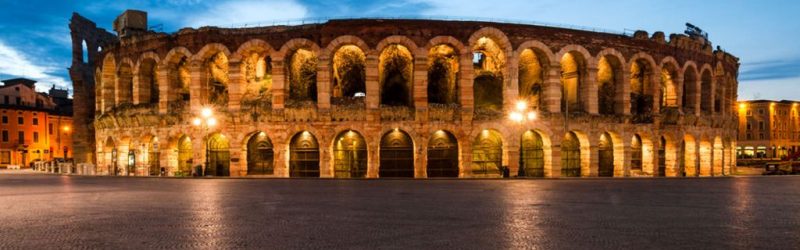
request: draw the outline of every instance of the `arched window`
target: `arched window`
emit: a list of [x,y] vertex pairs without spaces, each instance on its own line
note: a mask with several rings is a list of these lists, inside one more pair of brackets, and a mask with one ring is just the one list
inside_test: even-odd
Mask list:
[[429,178],[442,177],[458,177],[459,173],[458,146],[456,138],[450,133],[446,131],[440,130],[433,133],[429,142],[428,149],[428,158],[427,175]]
[[384,48],[379,57],[379,75],[381,90],[381,105],[390,106],[400,106],[413,107],[413,99],[412,95],[413,87],[413,56],[409,50],[404,46],[397,44],[393,44]]
[[396,129],[385,134],[381,140],[380,155],[380,166],[379,177],[404,177],[411,178],[415,177],[414,170],[414,159],[413,142],[410,136],[406,132]]
[[339,48],[334,55],[332,62],[333,67],[332,92],[331,96],[333,104],[348,104],[355,103],[361,105],[365,104],[366,88],[366,57],[364,53],[358,46],[352,45],[346,45]]
[[274,157],[273,144],[264,132],[257,132],[248,140],[247,147],[247,175],[274,175]]
[[431,48],[428,55],[428,85],[427,89],[428,97],[429,104],[458,104],[458,77],[460,68],[459,61],[459,54],[450,46],[445,44],[441,44]]
[[520,54],[519,63],[519,71],[518,75],[519,81],[519,98],[523,100],[527,100],[528,105],[534,110],[538,110],[541,106],[542,94],[543,94],[544,76],[545,73],[544,68],[545,62],[541,60],[546,57],[541,55],[530,49],[526,49]]
[[316,103],[317,99],[317,64],[318,60],[316,55],[311,51],[303,48],[295,50],[289,57],[289,62],[285,65],[288,67],[287,74],[289,84],[288,87],[289,106],[302,106],[305,102]]

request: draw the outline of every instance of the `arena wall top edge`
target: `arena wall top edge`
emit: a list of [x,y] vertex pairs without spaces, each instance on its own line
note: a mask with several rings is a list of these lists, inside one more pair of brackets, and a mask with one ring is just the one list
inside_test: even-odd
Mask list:
[[347,35],[356,37],[362,40],[373,50],[383,39],[392,36],[404,36],[412,41],[420,48],[425,48],[432,38],[439,36],[451,36],[466,46],[470,46],[470,37],[483,28],[494,28],[500,31],[511,47],[509,51],[516,51],[524,42],[537,41],[544,44],[555,54],[568,45],[578,45],[584,48],[593,56],[608,48],[619,51],[627,60],[639,52],[649,54],[657,63],[668,57],[672,57],[681,65],[688,61],[694,61],[699,67],[706,63],[713,67],[721,63],[724,70],[738,76],[739,58],[721,50],[713,50],[712,43],[701,38],[692,37],[682,34],[670,34],[667,38],[662,31],[651,34],[643,31],[637,31],[632,34],[616,33],[611,31],[580,27],[571,28],[547,26],[539,24],[527,24],[472,20],[400,19],[372,18],[354,18],[350,19],[320,19],[306,24],[299,22],[295,25],[285,25],[227,28],[209,26],[197,28],[183,28],[173,33],[149,32],[123,38],[103,49],[102,54],[113,53],[117,59],[129,58],[135,62],[143,52],[154,52],[163,58],[173,48],[184,47],[195,54],[208,44],[217,43],[225,45],[232,53],[241,45],[253,39],[259,39],[266,42],[276,51],[289,41],[298,38],[310,40],[323,49],[336,38]]

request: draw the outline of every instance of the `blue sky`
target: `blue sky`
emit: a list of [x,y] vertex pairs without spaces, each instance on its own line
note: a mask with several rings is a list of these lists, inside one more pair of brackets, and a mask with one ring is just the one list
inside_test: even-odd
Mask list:
[[230,26],[299,18],[328,17],[357,17],[448,16],[510,19],[594,27],[619,31],[642,29],[649,32],[682,33],[685,21],[691,22],[709,32],[712,43],[741,58],[739,99],[800,99],[800,17],[800,1],[784,0],[767,1],[719,0],[700,1],[692,0],[618,0],[614,1],[590,0],[565,1],[557,0],[460,0],[417,0],[371,1],[356,0],[334,1],[291,0],[287,1],[223,0],[212,1],[194,0],[137,1],[91,0],[52,1],[30,0],[0,0],[0,78],[27,77],[40,81],[39,90],[46,90],[52,85],[64,88],[70,85],[67,69],[71,62],[71,50],[68,21],[73,11],[93,20],[100,26],[110,30],[113,19],[125,9],[136,9],[148,11],[151,25],[162,24],[165,32],[173,32],[182,27],[197,27],[205,25]]

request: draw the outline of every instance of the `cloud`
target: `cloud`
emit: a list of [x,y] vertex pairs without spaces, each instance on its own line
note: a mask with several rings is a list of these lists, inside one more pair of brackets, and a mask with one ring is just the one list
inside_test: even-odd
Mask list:
[[743,64],[740,70],[740,80],[773,80],[800,77],[800,58],[791,58],[789,59],[785,59],[765,61]]
[[186,14],[183,24],[189,27],[216,26],[224,27],[237,26],[242,26],[248,24],[256,24],[260,22],[302,18],[306,17],[308,12],[307,8],[294,0],[286,1],[271,0],[265,1],[241,0],[218,3],[205,6],[205,9],[196,13]]
[[28,58],[34,58],[12,47],[7,45],[4,41],[0,40],[0,75],[16,77],[24,77],[38,81],[43,84],[37,86],[39,91],[46,90],[50,84],[54,84],[60,88],[71,88],[71,83],[64,78],[56,74],[60,71],[65,71],[65,69],[55,66],[56,64],[43,65],[34,63]]

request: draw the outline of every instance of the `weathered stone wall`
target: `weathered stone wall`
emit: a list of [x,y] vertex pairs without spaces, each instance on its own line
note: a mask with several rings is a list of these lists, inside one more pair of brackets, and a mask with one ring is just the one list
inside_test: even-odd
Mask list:
[[[429,142],[436,131],[443,130],[452,133],[457,140],[459,177],[474,177],[473,147],[480,144],[481,133],[500,134],[503,154],[498,164],[510,167],[512,176],[518,173],[522,133],[535,130],[542,138],[544,173],[547,177],[562,177],[560,145],[566,133],[573,132],[580,139],[580,176],[597,176],[601,158],[598,146],[601,135],[608,133],[611,137],[614,176],[658,176],[660,167],[665,176],[695,175],[704,176],[730,174],[734,165],[732,148],[735,143],[737,122],[733,107],[736,99],[738,59],[722,51],[710,51],[709,44],[676,34],[666,43],[661,32],[650,38],[640,32],[636,37],[525,25],[471,22],[408,20],[338,20],[322,24],[238,29],[203,28],[182,30],[175,34],[148,34],[125,38],[101,52],[105,62],[132,62],[134,77],[144,57],[157,61],[159,103],[139,103],[135,105],[105,104],[94,120],[98,172],[107,173],[117,165],[128,162],[129,152],[134,152],[137,172],[142,173],[152,159],[147,152],[154,140],[158,147],[158,162],[170,175],[178,170],[177,148],[179,137],[190,136],[194,150],[193,165],[201,164],[205,161],[204,143],[208,135],[218,133],[229,139],[230,175],[247,175],[247,142],[253,134],[265,133],[274,147],[274,176],[289,177],[290,139],[297,133],[308,131],[319,143],[319,168],[321,177],[334,177],[334,145],[342,131],[356,131],[366,139],[368,169],[366,177],[379,177],[381,137],[394,129],[407,132],[413,140],[415,177],[426,177]],[[365,54],[366,93],[363,106],[332,103],[334,55],[339,47],[354,45]],[[399,45],[411,52],[411,104],[406,106],[382,106],[381,52],[392,45]],[[450,46],[457,54],[457,105],[428,105],[429,51],[441,43]],[[541,85],[539,115],[535,121],[515,122],[507,118],[520,96],[520,55],[527,49],[533,50],[538,60],[537,72],[526,75],[536,75]],[[484,69],[473,65],[473,51],[486,52],[502,81],[502,106],[499,114],[477,109],[473,82]],[[227,105],[213,105],[218,124],[207,130],[190,124],[203,107],[209,107],[209,70],[203,63],[220,54],[227,59]],[[299,48],[316,56],[316,101],[290,106],[291,57]],[[651,113],[631,115],[631,66],[633,62],[645,64],[649,77],[646,85],[653,101]],[[264,96],[243,102],[242,97],[250,88],[248,61],[268,62],[269,88]],[[602,77],[599,60],[613,58],[615,88],[606,97],[615,107],[608,109],[599,108],[598,83]],[[189,102],[178,108],[171,108],[177,101],[170,94],[179,70],[173,70],[180,57],[188,60]],[[119,64],[102,64],[88,72],[103,72],[99,90],[84,90],[90,95],[119,96],[119,78],[104,72],[119,72]],[[581,113],[569,113],[566,123],[562,107],[562,82],[566,73],[575,74]],[[666,97],[678,103],[667,105],[661,104],[662,69],[672,69],[675,96]],[[642,140],[642,169],[631,170],[632,138],[637,134]],[[576,72],[562,72],[561,61],[568,54],[577,58]],[[498,48],[485,49],[475,45],[490,39]],[[663,160],[658,157],[662,139],[666,142]],[[132,86],[141,86],[135,76]],[[693,105],[685,109],[683,100]],[[95,104],[84,103],[89,110]],[[681,153],[682,142],[687,148]],[[695,77],[685,80],[687,74]],[[256,59],[248,60],[255,53]]]

